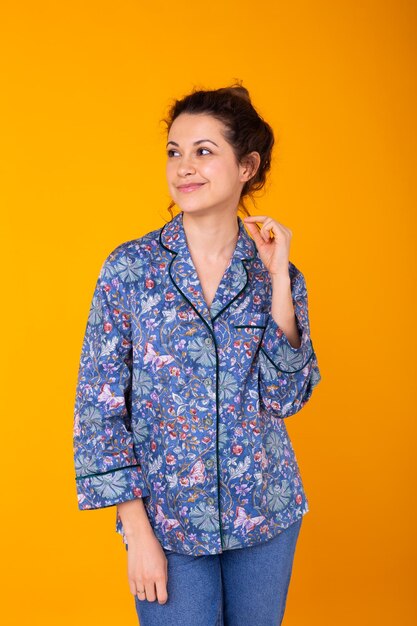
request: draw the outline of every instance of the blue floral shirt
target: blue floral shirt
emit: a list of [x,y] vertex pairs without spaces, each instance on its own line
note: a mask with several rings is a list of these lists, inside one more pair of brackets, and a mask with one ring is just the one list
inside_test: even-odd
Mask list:
[[[310,334],[306,285],[303,274],[289,261],[292,296],[302,346],[294,348],[270,314],[272,289],[269,273],[258,255],[256,246],[238,215],[239,235],[234,252],[209,309],[186,242],[182,211],[161,228],[116,247],[103,262],[94,292],[82,347],[75,400],[74,429],[75,478],[79,510],[103,508],[141,497],[154,533],[164,548],[192,555],[216,554],[226,550],[251,546],[270,539],[301,518],[309,510],[295,454],[284,420],[304,407],[321,378]],[[116,530],[128,543],[116,508]]]

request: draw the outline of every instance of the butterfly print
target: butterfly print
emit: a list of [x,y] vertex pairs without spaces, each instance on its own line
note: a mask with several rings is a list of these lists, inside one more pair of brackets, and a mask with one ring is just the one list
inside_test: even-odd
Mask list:
[[254,517],[251,518],[246,512],[244,508],[239,505],[236,510],[236,516],[234,522],[234,527],[236,528],[240,526],[244,529],[246,533],[254,529],[256,525],[258,525],[266,519],[263,515]]
[[144,363],[151,363],[155,369],[159,369],[168,364],[174,361],[173,357],[169,355],[161,355],[156,352],[153,346],[150,342],[146,342],[145,348]]
[[108,406],[113,409],[117,408],[123,405],[125,401],[123,396],[117,396],[112,392],[109,384],[105,383],[101,386],[101,391],[97,398],[99,402],[103,402]]
[[[287,429],[287,419],[303,409],[321,378],[317,357],[312,343],[306,283],[302,271],[291,262],[287,265],[301,345],[295,349],[271,314],[274,283],[239,215],[236,246],[209,308],[189,250],[181,212],[156,230],[117,245],[104,260],[94,289],[82,347],[75,396],[73,440],[76,493],[80,511],[108,507],[141,498],[155,536],[163,547],[178,553],[199,556],[252,546],[273,538],[308,512],[309,506],[295,453]],[[115,529],[127,545],[127,538],[120,518],[115,514]]]

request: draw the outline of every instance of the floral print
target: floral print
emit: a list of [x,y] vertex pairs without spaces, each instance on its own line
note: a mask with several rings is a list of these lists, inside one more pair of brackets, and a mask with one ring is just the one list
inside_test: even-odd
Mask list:
[[[270,314],[272,289],[269,273],[257,254],[256,246],[238,215],[239,234],[235,250],[209,309],[189,252],[181,212],[161,228],[116,247],[104,261],[94,291],[83,342],[77,384],[74,417],[74,452],[76,485],[79,510],[103,508],[136,498],[142,498],[153,531],[164,548],[191,555],[214,554],[267,541],[301,518],[309,510],[295,454],[284,421],[304,407],[321,378],[310,334],[306,285],[303,274],[289,261],[289,270],[295,314],[302,346],[294,348]],[[116,531],[127,541],[120,518],[116,511]]]

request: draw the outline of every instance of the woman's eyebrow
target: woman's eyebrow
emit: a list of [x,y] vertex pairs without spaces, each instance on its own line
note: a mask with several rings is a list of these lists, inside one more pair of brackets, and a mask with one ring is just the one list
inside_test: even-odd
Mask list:
[[[209,139],[202,139],[197,141],[192,145],[197,145],[204,142],[208,142],[212,143],[217,147],[219,146],[213,141]],[[169,141],[167,144],[167,146],[170,144],[172,144],[176,146],[179,146],[179,144],[173,141]]]

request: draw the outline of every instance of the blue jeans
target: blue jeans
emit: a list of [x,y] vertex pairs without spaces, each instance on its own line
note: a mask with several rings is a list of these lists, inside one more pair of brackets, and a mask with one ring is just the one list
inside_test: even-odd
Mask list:
[[140,600],[134,596],[137,615],[141,626],[254,626],[278,626],[282,623],[291,575],[295,549],[302,521],[302,517],[279,534],[263,543],[248,547],[228,550],[215,555],[190,556],[164,549],[168,562],[167,603],[161,604],[156,601]]

